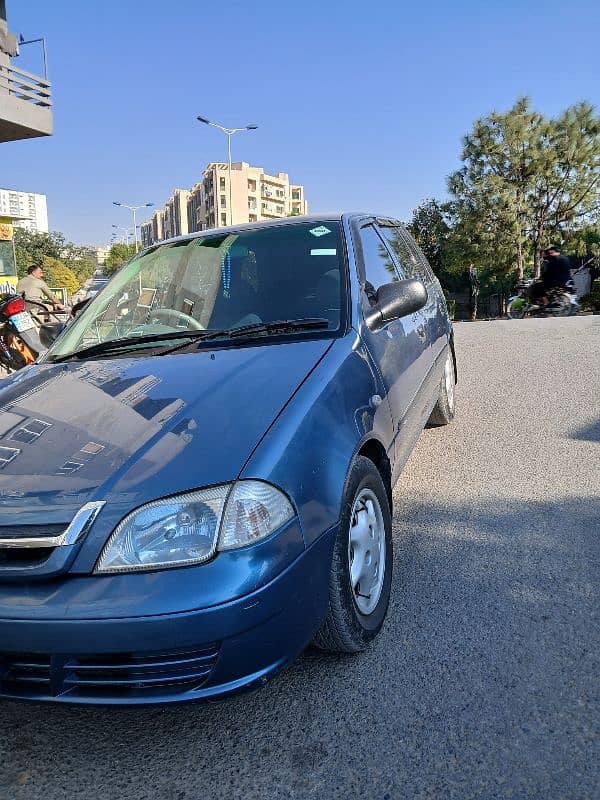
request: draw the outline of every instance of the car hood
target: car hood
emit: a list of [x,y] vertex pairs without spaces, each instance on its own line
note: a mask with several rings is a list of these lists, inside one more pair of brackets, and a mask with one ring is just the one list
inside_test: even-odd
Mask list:
[[119,507],[122,512],[158,497],[235,479],[252,452],[288,400],[329,348],[330,340],[314,340],[230,348],[175,355],[38,365],[24,370],[0,383],[0,525],[52,523],[66,523],[86,501],[101,499]]

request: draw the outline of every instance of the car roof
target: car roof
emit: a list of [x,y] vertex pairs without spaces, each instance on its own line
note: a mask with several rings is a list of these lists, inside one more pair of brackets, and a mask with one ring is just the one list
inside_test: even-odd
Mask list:
[[226,235],[230,233],[268,228],[280,227],[285,225],[315,222],[338,221],[355,218],[375,218],[379,215],[362,212],[330,212],[320,214],[298,215],[270,220],[265,220],[223,227],[212,228],[192,233],[185,234],[156,242],[148,246],[145,250],[161,245],[201,238],[211,235]]

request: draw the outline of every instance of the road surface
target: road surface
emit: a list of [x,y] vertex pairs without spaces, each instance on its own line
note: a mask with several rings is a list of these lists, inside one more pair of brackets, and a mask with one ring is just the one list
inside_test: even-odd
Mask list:
[[452,427],[425,431],[394,493],[395,572],[391,611],[382,635],[369,651],[357,657],[337,658],[308,651],[289,670],[259,692],[209,704],[165,709],[74,709],[0,702],[0,795],[2,799],[187,800],[297,798],[382,800],[450,798],[569,800],[600,797],[599,661],[600,417],[600,319],[588,318],[457,324],[456,335],[460,374],[458,418]]

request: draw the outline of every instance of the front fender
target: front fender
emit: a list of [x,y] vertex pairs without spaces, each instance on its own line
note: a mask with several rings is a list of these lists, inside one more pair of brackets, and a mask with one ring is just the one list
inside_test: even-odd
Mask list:
[[377,438],[393,461],[393,425],[385,390],[357,333],[352,330],[347,336],[336,341],[326,355],[287,404],[247,462],[240,477],[266,480],[283,489],[291,498],[297,509],[306,547],[339,520],[345,481],[353,458],[362,442],[369,438]]

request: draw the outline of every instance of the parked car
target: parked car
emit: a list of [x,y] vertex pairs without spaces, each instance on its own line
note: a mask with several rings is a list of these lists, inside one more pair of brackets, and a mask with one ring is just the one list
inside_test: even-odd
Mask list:
[[287,219],[208,231],[154,245],[131,260],[81,312],[40,361],[2,382],[0,462],[0,696],[74,703],[136,704],[201,699],[263,684],[312,642],[323,649],[347,653],[363,650],[380,631],[389,605],[392,570],[392,488],[426,422],[446,425],[454,416],[455,361],[451,328],[442,291],[425,258],[399,222],[358,213]]

